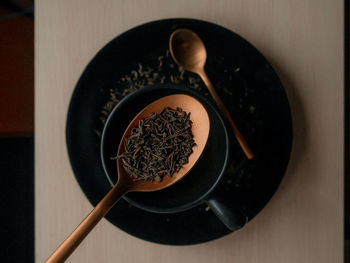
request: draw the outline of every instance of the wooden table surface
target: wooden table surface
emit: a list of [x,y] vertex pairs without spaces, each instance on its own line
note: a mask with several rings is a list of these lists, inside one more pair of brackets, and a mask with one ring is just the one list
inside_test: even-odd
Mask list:
[[96,1],[90,0],[37,0],[35,16],[35,203],[35,250],[36,262],[43,262],[92,208],[75,180],[68,158],[65,142],[65,123],[69,100],[75,85],[86,64],[108,41],[129,28],[156,19],[176,17],[185,17],[201,19],[217,23],[234,31],[244,37],[259,49],[271,63],[281,78],[291,104],[295,137],[291,159],[285,176],[276,194],[263,211],[244,228],[223,238],[205,244],[181,247],[159,245],[140,240],[123,232],[103,219],[70,258],[68,262],[204,262],[258,262],[339,263],[343,261],[343,178],[344,110],[343,17],[343,0],[256,0],[252,1],[236,0],[176,0],[119,1],[111,0]]

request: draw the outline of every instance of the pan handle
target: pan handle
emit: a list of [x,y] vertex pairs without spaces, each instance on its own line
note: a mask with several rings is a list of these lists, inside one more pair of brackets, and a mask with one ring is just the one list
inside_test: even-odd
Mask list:
[[235,231],[241,228],[248,222],[248,218],[243,212],[239,205],[231,200],[228,200],[221,196],[220,194],[216,193],[210,198],[207,202],[209,206],[216,215],[222,222],[226,227],[232,231]]

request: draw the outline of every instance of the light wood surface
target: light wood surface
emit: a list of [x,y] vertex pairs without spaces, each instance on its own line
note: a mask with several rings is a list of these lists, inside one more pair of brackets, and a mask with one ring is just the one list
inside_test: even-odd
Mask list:
[[292,109],[295,140],[291,160],[285,177],[278,191],[266,208],[243,229],[218,240],[200,245],[180,247],[159,245],[143,241],[126,234],[103,219],[70,258],[67,262],[204,262],[258,262],[339,263],[343,261],[343,149],[344,138],[343,129],[343,76],[343,0],[257,0],[253,1],[235,0],[193,0],[162,1],[158,0],[136,1],[53,0],[49,1],[37,0],[35,15],[35,218],[35,250],[36,262],[43,262],[49,255],[86,215],[93,208],[80,189],[73,175],[68,159],[65,142],[65,124],[68,105],[73,89],[85,66],[98,50],[114,37],[133,26],[156,19],[175,17],[190,17],[214,22],[233,30],[255,45],[267,58],[276,70],[285,86]]

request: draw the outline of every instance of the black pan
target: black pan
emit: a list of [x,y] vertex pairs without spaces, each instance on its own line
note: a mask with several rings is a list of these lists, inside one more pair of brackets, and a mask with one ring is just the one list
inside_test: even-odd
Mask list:
[[124,196],[127,201],[133,205],[144,210],[157,213],[178,213],[200,205],[205,202],[215,212],[218,217],[227,227],[233,231],[243,227],[247,220],[240,208],[238,203],[233,203],[231,199],[227,199],[216,188],[226,180],[226,173],[231,156],[230,153],[233,135],[222,115],[215,104],[198,93],[184,86],[172,84],[164,84],[145,87],[128,95],[118,103],[110,114],[103,130],[101,142],[101,156],[103,167],[112,187],[118,181],[118,172],[116,162],[112,157],[117,155],[117,149],[123,134],[129,124],[138,113],[149,104],[162,97],[175,94],[187,94],[199,100],[206,109],[208,113],[210,121],[210,130],[208,140],[205,148],[199,160],[189,173],[182,180],[168,188],[154,192],[136,192],[130,193]]

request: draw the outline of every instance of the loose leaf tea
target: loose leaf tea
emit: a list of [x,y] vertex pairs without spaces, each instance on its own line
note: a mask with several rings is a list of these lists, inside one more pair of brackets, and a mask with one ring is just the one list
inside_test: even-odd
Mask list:
[[188,163],[188,157],[192,152],[192,148],[195,144],[192,132],[192,122],[190,119],[190,113],[187,113],[178,107],[175,109],[165,107],[159,114],[153,113],[148,117],[139,121],[138,125],[132,129],[131,135],[125,139],[125,151],[113,159],[121,159],[125,170],[134,180],[147,180],[161,182],[164,176],[170,176],[179,171],[184,164]]

